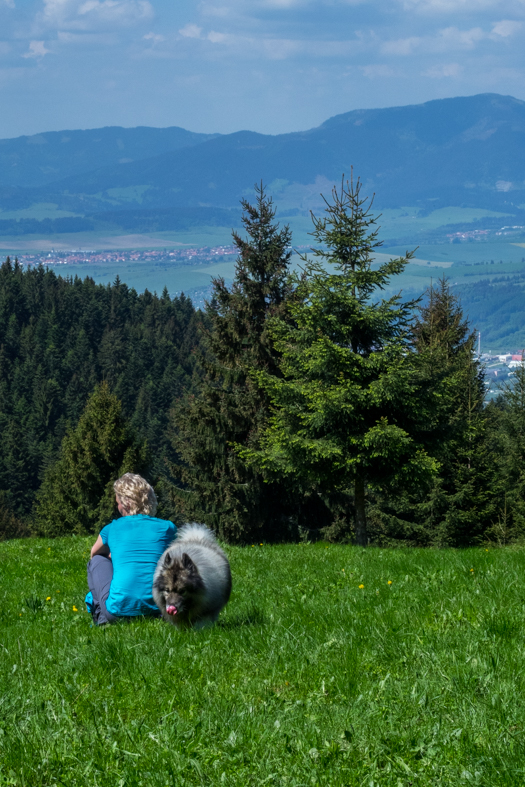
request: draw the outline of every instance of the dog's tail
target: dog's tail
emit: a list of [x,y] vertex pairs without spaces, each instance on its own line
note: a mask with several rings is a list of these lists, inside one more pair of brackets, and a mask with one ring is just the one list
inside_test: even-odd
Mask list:
[[210,544],[211,543],[216,544],[216,538],[212,531],[208,529],[205,525],[197,523],[187,523],[177,530],[176,542],[178,543],[188,541]]

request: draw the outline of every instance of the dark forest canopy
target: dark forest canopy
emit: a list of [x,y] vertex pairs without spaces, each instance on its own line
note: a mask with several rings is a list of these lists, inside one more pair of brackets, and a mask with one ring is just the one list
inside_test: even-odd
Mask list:
[[203,317],[184,295],[171,299],[165,290],[160,297],[147,291],[140,295],[117,279],[112,286],[96,285],[92,279],[65,279],[42,267],[25,269],[8,259],[0,268],[0,430],[2,437],[0,460],[0,490],[11,513],[23,519],[29,516],[46,468],[56,461],[61,443],[68,429],[78,423],[89,396],[99,382],[105,380],[122,405],[123,412],[138,437],[152,447],[151,474],[155,477],[165,472],[164,461],[171,456],[167,425],[170,406],[191,383],[194,366],[193,351],[198,342],[197,328]]

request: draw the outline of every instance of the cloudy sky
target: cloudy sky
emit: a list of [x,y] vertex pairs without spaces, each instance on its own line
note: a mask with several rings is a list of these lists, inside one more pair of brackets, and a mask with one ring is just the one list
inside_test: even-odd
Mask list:
[[493,91],[525,99],[525,0],[202,0],[0,0],[0,138],[55,130],[120,125],[180,126],[195,131],[227,133],[241,129],[278,133],[314,127],[333,115],[355,109],[420,103],[431,99]]

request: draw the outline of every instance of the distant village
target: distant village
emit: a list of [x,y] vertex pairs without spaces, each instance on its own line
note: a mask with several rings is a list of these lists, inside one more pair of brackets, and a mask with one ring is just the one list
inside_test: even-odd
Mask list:
[[493,229],[477,229],[461,231],[453,233],[447,233],[446,237],[448,238],[451,243],[457,243],[463,241],[485,241],[489,239],[489,236],[498,236],[518,235],[522,234],[525,229],[525,226],[521,225],[514,225],[510,226],[504,226],[495,232]]
[[82,250],[39,252],[19,255],[18,259],[21,264],[30,266],[43,265],[49,266],[54,265],[99,264],[134,262],[150,262],[186,264],[202,264],[214,261],[220,258],[238,254],[238,250],[234,245],[209,247],[172,249],[171,248],[116,250]]
[[482,353],[479,357],[484,366],[485,384],[488,394],[498,394],[498,384],[503,382],[514,375],[516,368],[525,365],[525,350],[517,353],[505,353],[496,355],[489,353]]

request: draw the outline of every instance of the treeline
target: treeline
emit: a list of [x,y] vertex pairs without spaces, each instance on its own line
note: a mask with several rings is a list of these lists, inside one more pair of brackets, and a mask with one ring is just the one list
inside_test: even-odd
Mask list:
[[95,532],[113,515],[111,484],[117,475],[131,469],[145,474],[161,491],[162,515],[206,522],[223,538],[233,542],[322,538],[359,543],[462,546],[487,541],[506,543],[524,536],[525,370],[520,369],[496,402],[484,407],[484,373],[475,356],[475,336],[445,278],[432,288],[424,301],[407,302],[399,295],[384,299],[382,292],[408,264],[411,254],[377,266],[371,262],[378,244],[375,218],[357,180],[334,190],[322,217],[313,219],[314,248],[299,274],[290,274],[291,234],[276,224],[274,207],[260,187],[255,204],[242,201],[244,234],[232,234],[239,253],[232,287],[216,278],[206,313],[196,312],[188,299],[135,293],[117,280],[113,286],[97,286],[90,280],[64,280],[43,269],[24,270],[8,261],[0,268],[0,426],[3,438],[0,471],[0,527],[7,536],[25,531],[48,535]]
[[195,362],[193,351],[198,343],[198,326],[203,317],[184,296],[171,299],[166,290],[160,297],[147,291],[140,295],[117,279],[112,286],[96,285],[92,279],[65,279],[42,267],[25,269],[8,259],[0,268],[0,499],[6,520],[15,518],[27,524],[33,521],[35,498],[47,471],[59,458],[61,445],[70,430],[77,426],[88,400],[98,383],[104,380],[115,397],[138,443],[147,444],[151,453],[150,472],[156,477],[165,472],[165,462],[172,454],[168,433],[169,411],[172,404],[191,383]]

